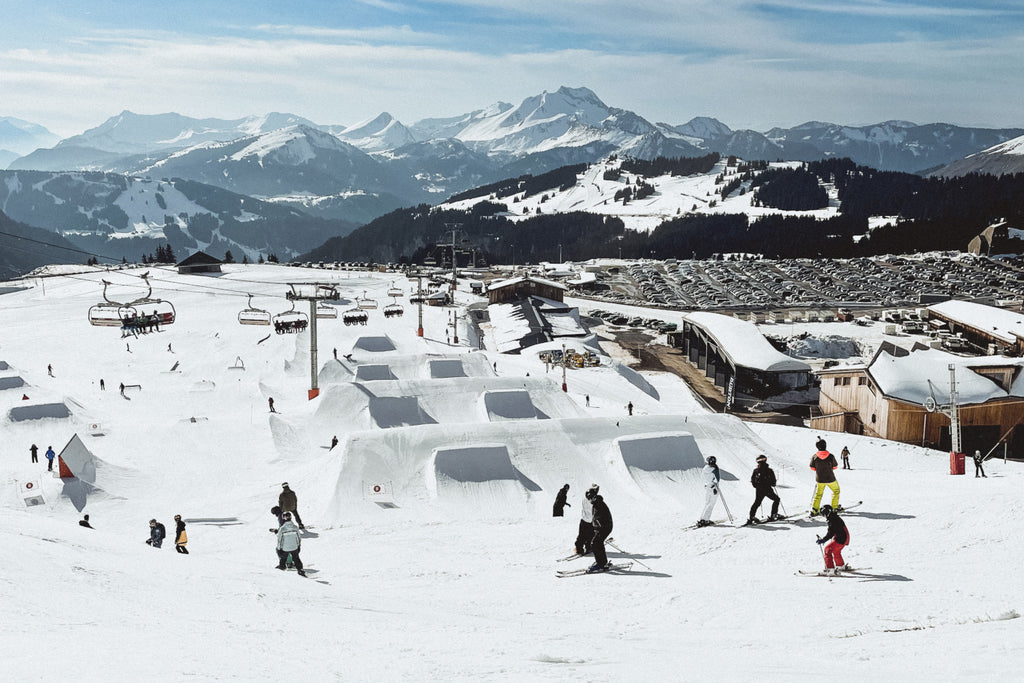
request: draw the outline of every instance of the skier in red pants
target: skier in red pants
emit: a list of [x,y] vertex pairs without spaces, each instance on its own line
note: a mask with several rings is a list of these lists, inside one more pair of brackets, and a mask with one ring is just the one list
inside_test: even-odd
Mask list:
[[828,524],[827,535],[817,540],[818,545],[825,544],[824,557],[826,573],[838,574],[842,570],[848,569],[842,557],[842,551],[850,542],[850,535],[844,521],[840,517],[838,513],[829,505],[823,505],[820,511],[822,515],[826,517]]

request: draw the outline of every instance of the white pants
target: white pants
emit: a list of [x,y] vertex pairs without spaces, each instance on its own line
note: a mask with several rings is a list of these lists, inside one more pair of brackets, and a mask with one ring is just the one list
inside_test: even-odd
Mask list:
[[701,519],[710,521],[712,512],[717,502],[719,496],[712,491],[715,489],[709,488],[705,488],[706,493],[705,506],[702,514]]

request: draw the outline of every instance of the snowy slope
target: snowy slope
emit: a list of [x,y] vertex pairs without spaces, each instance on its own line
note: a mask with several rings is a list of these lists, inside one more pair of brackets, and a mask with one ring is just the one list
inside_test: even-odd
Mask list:
[[[854,470],[839,473],[843,502],[866,501],[846,517],[853,539],[845,558],[869,570],[866,577],[803,578],[793,572],[822,564],[814,539],[825,527],[810,519],[769,527],[681,530],[698,517],[704,496],[686,452],[719,457],[724,498],[738,518],[753,499],[747,479],[757,453],[768,453],[787,512],[805,510],[812,490],[808,462],[817,434],[803,429],[751,424],[704,412],[677,378],[656,373],[631,374],[605,356],[602,367],[569,370],[564,394],[559,372],[547,373],[535,354],[505,356],[479,350],[443,342],[449,309],[425,309],[423,339],[410,304],[397,319],[372,310],[367,326],[344,327],[339,320],[319,319],[318,398],[309,402],[309,334],[266,336],[269,329],[235,322],[247,302],[276,314],[289,309],[285,283],[330,280],[340,289],[342,309],[363,294],[384,304],[396,277],[267,266],[227,266],[223,277],[205,278],[154,270],[154,295],[173,301],[179,318],[159,333],[123,341],[117,329],[88,326],[85,311],[100,298],[98,275],[65,275],[27,281],[28,289],[0,296],[0,378],[20,377],[25,385],[1,391],[0,542],[16,555],[0,569],[5,676],[11,679],[262,680],[288,676],[312,680],[751,680],[802,680],[841,664],[843,677],[1012,680],[1022,651],[1019,523],[1013,514],[1024,475],[1017,463],[988,462],[989,478],[950,477],[946,454],[849,435],[825,434],[833,451],[850,446]],[[556,559],[571,552],[582,490],[597,481],[614,515],[616,543],[637,563],[630,574],[555,579]],[[29,444],[60,449],[76,433],[102,464],[86,506],[96,530],[77,527],[80,512],[60,494],[62,483],[29,461]],[[296,491],[308,532],[301,552],[311,578],[275,571],[270,508],[284,480]],[[174,513],[189,520],[189,556],[143,545],[152,516],[170,526]],[[12,421],[12,407],[65,404],[72,417]],[[114,297],[139,296],[141,283],[130,272],[108,273]],[[549,516],[554,493],[565,482],[571,486],[566,518]],[[24,482],[43,492],[47,504],[27,509],[21,502]],[[476,299],[459,291],[460,307]]]

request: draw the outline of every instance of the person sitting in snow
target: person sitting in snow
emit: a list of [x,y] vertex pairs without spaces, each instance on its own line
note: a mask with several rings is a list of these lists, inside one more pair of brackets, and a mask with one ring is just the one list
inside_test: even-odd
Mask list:
[[89,521],[89,514],[85,514],[83,518],[79,523],[80,526],[92,529],[92,527]]
[[837,511],[827,504],[821,507],[821,513],[827,520],[828,525],[826,537],[816,539],[819,545],[825,544],[824,552],[825,572],[836,574],[840,571],[849,569],[843,560],[842,551],[850,542],[850,535],[844,521],[840,517]]
[[717,464],[717,460],[715,456],[709,456],[706,461],[706,465],[702,471],[702,477],[704,482],[706,498],[705,499],[705,506],[701,516],[697,523],[697,527],[702,527],[712,525],[711,515],[719,496],[718,488],[721,475]]
[[826,485],[832,492],[831,508],[840,509],[839,501],[840,493],[840,488],[833,471],[839,467],[834,455],[827,451],[825,440],[819,437],[816,443],[817,451],[812,457],[810,464],[810,468],[815,471],[816,486],[811,506],[811,516],[819,515],[819,507]]

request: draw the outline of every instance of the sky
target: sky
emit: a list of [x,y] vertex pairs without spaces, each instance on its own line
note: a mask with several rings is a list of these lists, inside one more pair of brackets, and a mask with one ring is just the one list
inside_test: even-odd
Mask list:
[[422,118],[456,116],[501,101],[512,103],[561,86],[589,87],[610,106],[628,109],[651,121],[679,125],[696,116],[713,116],[734,129],[790,127],[812,119],[859,126],[892,119],[992,127],[1024,126],[1018,98],[1024,87],[1024,6],[1016,0],[847,0],[839,4],[817,0],[631,0],[461,0],[439,1],[369,0],[122,2],[99,0],[82,3],[48,0],[0,0],[0,114],[39,123],[62,137],[77,134],[126,109],[145,115],[173,111],[195,117],[235,118],[274,111],[295,113],[321,124],[352,125],[386,111],[408,125]]

